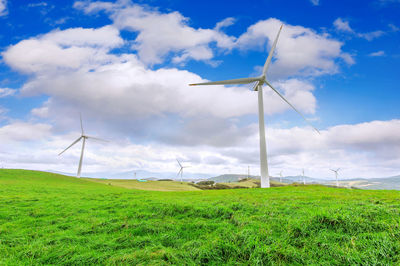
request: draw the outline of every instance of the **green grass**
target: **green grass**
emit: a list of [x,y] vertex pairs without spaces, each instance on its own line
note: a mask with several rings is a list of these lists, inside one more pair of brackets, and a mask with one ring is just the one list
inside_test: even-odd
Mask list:
[[248,189],[164,192],[128,189],[54,174],[20,170],[0,170],[0,265],[28,265],[51,264],[80,265],[94,264],[159,265],[173,264],[184,265],[210,264],[214,265],[229,264],[249,264],[253,265],[290,264],[347,265],[351,264],[374,265],[400,264],[400,193],[396,191],[373,191],[338,189],[319,186],[289,186],[266,189]]
[[[236,187],[238,186],[248,188],[255,188],[260,186],[256,184],[258,183],[259,185],[260,181],[261,180],[251,179],[241,181],[233,182],[219,183],[230,187]],[[284,186],[288,184],[277,182],[279,181],[270,180],[270,183],[271,187]]]
[[190,185],[186,182],[172,181],[151,181],[141,182],[137,180],[133,180],[109,179],[98,179],[88,178],[89,181],[101,183],[113,186],[121,187],[131,189],[147,190],[158,191],[193,191],[200,190]]

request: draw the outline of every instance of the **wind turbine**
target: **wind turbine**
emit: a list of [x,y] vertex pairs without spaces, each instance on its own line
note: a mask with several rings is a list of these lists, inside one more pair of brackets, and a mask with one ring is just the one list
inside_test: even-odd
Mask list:
[[305,185],[306,184],[304,172],[304,169],[302,169],[303,185],[304,184]]
[[77,177],[80,178],[81,174],[82,163],[83,159],[84,151],[86,139],[91,139],[101,141],[108,142],[108,141],[98,138],[93,137],[91,136],[85,135],[83,127],[82,118],[80,114],[81,133],[81,136],[73,142],[73,143],[60,153],[58,154],[59,156],[67,150],[77,143],[82,139],[83,140],[82,143],[81,153],[79,163],[77,174]]
[[[260,146],[260,162],[261,184],[261,188],[270,188],[270,183],[268,171],[267,156],[266,146],[265,129],[264,118],[263,95],[263,87],[264,83],[270,87],[278,96],[296,111],[306,122],[310,124],[308,120],[289,102],[274,87],[267,81],[266,77],[269,66],[271,62],[278,39],[283,26],[282,24],[274,41],[274,42],[264,65],[262,75],[258,77],[245,78],[212,82],[201,83],[193,84],[189,84],[190,86],[199,85],[229,85],[248,84],[252,83],[255,85],[253,87],[254,91],[258,91],[258,106]],[[318,133],[320,132],[317,129],[313,127]]]
[[178,177],[180,173],[181,178],[181,182],[183,182],[182,175],[183,177],[183,170],[184,168],[188,168],[191,166],[184,166],[180,163],[178,159],[176,159],[180,167],[180,169],[178,173],[177,174]]
[[336,186],[339,187],[338,176],[338,172],[340,169],[339,167],[337,170],[331,169],[330,170],[334,172],[336,177]]
[[282,171],[283,173],[282,169],[279,174],[280,176],[280,183],[282,183]]

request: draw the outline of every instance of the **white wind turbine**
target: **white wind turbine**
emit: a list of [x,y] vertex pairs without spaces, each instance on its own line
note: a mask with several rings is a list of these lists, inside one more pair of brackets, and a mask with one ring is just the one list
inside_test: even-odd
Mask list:
[[339,167],[337,170],[331,169],[329,169],[335,173],[336,181],[336,186],[339,187],[338,176],[338,172],[340,169]]
[[306,183],[304,171],[304,169],[302,169],[303,185],[304,184],[305,186]]
[[183,176],[182,178],[183,174],[183,170],[184,168],[188,168],[191,166],[184,166],[180,163],[178,159],[176,159],[180,167],[180,169],[178,173],[177,174],[178,177],[180,173],[181,181],[182,183],[183,181]]
[[[269,188],[270,184],[268,170],[267,157],[266,146],[265,129],[264,118],[263,95],[263,91],[262,87],[264,83],[270,87],[281,98],[290,106],[308,123],[309,123],[307,119],[289,102],[267,81],[266,77],[269,66],[271,62],[278,39],[283,26],[282,25],[279,30],[276,38],[273,44],[270,52],[264,65],[262,75],[258,77],[245,78],[212,82],[201,83],[193,84],[189,84],[190,86],[199,85],[228,85],[247,84],[254,83],[253,91],[258,91],[258,106],[260,146],[260,162],[261,184],[261,188]],[[317,129],[313,127],[318,133],[320,132]]]
[[82,163],[83,159],[84,151],[86,139],[91,139],[101,141],[108,142],[108,141],[90,136],[85,135],[82,122],[82,118],[80,114],[81,132],[81,136],[73,142],[73,143],[60,153],[58,154],[59,156],[67,150],[77,143],[82,139],[83,140],[82,143],[81,153],[79,163],[77,174],[77,177],[80,178],[81,174]]
[[282,183],[282,171],[283,173],[282,169],[279,174],[280,176],[280,183]]

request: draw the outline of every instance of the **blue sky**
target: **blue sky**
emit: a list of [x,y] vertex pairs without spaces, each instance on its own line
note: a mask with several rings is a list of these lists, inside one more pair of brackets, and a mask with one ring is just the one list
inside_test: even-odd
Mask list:
[[291,110],[267,89],[265,93],[267,140],[272,175],[283,169],[285,174],[296,174],[304,167],[309,176],[330,177],[329,167],[343,167],[343,177],[375,177],[399,174],[400,129],[399,86],[400,52],[400,2],[396,0],[348,1],[247,1],[246,6],[238,1],[103,1],[2,1],[0,5],[0,150],[0,160],[8,167],[75,172],[80,147],[75,147],[61,158],[55,155],[79,135],[79,111],[83,115],[86,129],[94,134],[112,140],[111,144],[88,144],[83,173],[94,176],[98,173],[115,173],[139,170],[163,174],[176,172],[176,156],[194,166],[187,172],[191,177],[244,172],[249,164],[258,173],[258,142],[256,96],[248,87],[228,87],[188,88],[186,84],[206,80],[220,80],[258,75],[280,24],[284,25],[269,76],[274,85],[321,130],[323,136],[318,136]]

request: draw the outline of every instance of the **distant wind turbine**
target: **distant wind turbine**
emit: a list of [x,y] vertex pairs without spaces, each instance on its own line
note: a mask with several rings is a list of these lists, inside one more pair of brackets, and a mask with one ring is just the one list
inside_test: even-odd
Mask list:
[[[264,83],[268,85],[271,89],[300,115],[306,122],[310,124],[308,120],[289,102],[272,85],[266,80],[267,71],[271,62],[278,39],[283,26],[283,24],[279,30],[276,38],[273,44],[266,61],[264,65],[262,75],[258,77],[245,78],[212,82],[201,83],[193,84],[189,84],[190,86],[199,85],[227,85],[248,84],[252,83],[255,85],[253,87],[254,91],[258,91],[259,131],[260,141],[260,162],[261,184],[262,188],[270,188],[270,183],[268,171],[267,156],[266,146],[265,129],[264,118],[263,95],[263,91],[262,87]],[[320,132],[317,129],[313,127],[318,133]]]
[[108,142],[108,141],[90,136],[85,135],[83,127],[82,118],[80,114],[81,133],[81,136],[73,142],[73,143],[60,153],[58,154],[59,156],[67,150],[77,143],[82,139],[83,140],[82,145],[81,152],[78,169],[77,173],[77,177],[80,178],[81,174],[82,163],[83,159],[84,151],[86,139],[91,139],[99,141]]
[[282,183],[282,171],[283,173],[282,169],[279,174],[280,176],[280,183]]
[[306,182],[304,173],[304,169],[302,169],[303,185],[304,184],[305,186]]
[[336,186],[339,187],[338,176],[338,172],[340,169],[339,167],[337,170],[331,169],[330,170],[334,172],[336,177]]
[[181,181],[182,183],[183,181],[183,177],[182,179],[183,174],[183,170],[184,168],[188,168],[191,166],[184,166],[180,163],[178,159],[176,159],[180,167],[180,169],[178,173],[177,174],[178,177],[180,173]]

